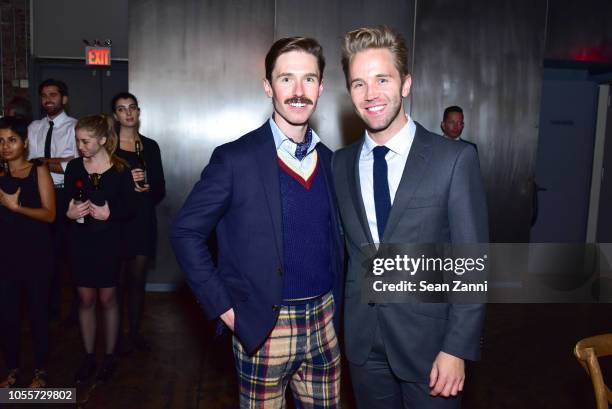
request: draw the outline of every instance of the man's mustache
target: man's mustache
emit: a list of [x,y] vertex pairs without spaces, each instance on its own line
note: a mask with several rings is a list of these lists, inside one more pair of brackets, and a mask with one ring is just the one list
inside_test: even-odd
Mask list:
[[285,104],[301,104],[314,105],[313,101],[305,97],[297,96],[295,96],[286,100],[285,99]]

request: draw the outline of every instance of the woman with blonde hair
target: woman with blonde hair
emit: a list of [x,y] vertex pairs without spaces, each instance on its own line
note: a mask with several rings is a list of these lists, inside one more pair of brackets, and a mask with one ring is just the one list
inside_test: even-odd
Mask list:
[[79,297],[79,321],[86,355],[75,375],[77,383],[89,380],[95,372],[96,364],[94,353],[96,326],[96,301],[100,302],[103,311],[106,355],[97,375],[97,381],[108,381],[114,372],[116,364],[114,354],[119,325],[119,316],[116,295],[117,281],[121,263],[120,240],[121,223],[134,215],[134,184],[127,163],[115,155],[118,139],[112,118],[104,114],[88,116],[80,119],[76,126],[77,147],[81,156],[69,162],[65,174],[66,196],[69,200],[66,215],[70,220],[71,254],[73,277]]

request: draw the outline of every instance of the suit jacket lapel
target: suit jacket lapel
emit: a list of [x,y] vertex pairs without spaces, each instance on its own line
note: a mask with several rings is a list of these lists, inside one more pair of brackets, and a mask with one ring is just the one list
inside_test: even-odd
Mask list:
[[359,160],[364,140],[362,142],[354,145],[353,152],[349,155],[346,163],[347,167],[347,175],[349,175],[349,188],[351,196],[351,201],[355,206],[356,213],[363,231],[365,240],[363,244],[368,243],[372,244],[373,240],[367,219],[367,216],[361,191],[359,171]]
[[414,140],[408,156],[400,182],[394,200],[384,234],[381,242],[387,242],[391,236],[409,202],[412,198],[423,176],[431,155],[431,138],[423,127],[417,123]]
[[[318,143],[316,148],[319,159],[319,165],[322,172],[327,190],[333,231],[340,231],[341,225],[337,203],[337,199],[333,184],[332,177],[331,164],[329,159],[331,155],[322,149],[323,143]],[[332,236],[333,242],[338,242],[336,233]],[[343,245],[343,243],[337,243],[337,245]]]
[[324,177],[325,184],[327,189],[329,205],[331,210],[332,220],[334,224],[334,227],[338,225],[337,209],[334,190],[333,189],[333,184],[331,180],[331,170],[330,165],[328,160],[325,160],[325,153],[322,153],[323,149],[321,147],[322,144],[317,144],[316,148],[319,160],[319,165]]
[[284,259],[283,258],[282,212],[279,181],[278,160],[273,136],[268,121],[264,125],[257,130],[256,137],[252,139],[253,149],[254,150],[260,176],[260,180],[263,186],[266,196],[268,207],[273,225],[275,234],[275,242],[280,262]]

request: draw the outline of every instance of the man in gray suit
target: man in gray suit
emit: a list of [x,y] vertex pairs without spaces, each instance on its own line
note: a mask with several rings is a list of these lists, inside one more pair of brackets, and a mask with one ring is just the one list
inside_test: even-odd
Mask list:
[[477,360],[480,353],[480,335],[485,308],[483,304],[415,303],[374,303],[361,300],[361,291],[365,281],[362,263],[373,243],[400,243],[407,244],[444,243],[459,244],[488,242],[487,210],[476,151],[466,144],[458,144],[427,131],[404,112],[403,100],[410,92],[411,78],[407,70],[407,48],[401,36],[387,27],[357,29],[345,34],[342,61],[348,89],[356,112],[365,123],[366,131],[362,140],[335,153],[333,161],[334,180],[349,254],[349,262],[345,292],[345,346],[358,407],[370,409],[417,408],[458,408],[465,378],[464,359]]

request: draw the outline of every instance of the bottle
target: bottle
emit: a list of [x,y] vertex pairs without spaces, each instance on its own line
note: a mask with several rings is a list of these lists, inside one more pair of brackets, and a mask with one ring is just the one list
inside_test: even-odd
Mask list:
[[92,189],[95,191],[99,191],[100,189],[100,174],[96,173],[93,173],[90,175],[92,184]]
[[[90,202],[97,206],[103,206],[105,202],[104,197],[104,193],[101,189],[101,174],[97,173],[93,173],[89,175],[90,177],[92,187],[89,193],[89,198]],[[95,219],[91,216],[88,221],[90,227],[90,231],[96,232],[104,230],[106,223],[103,221]]]
[[[84,188],[84,184],[82,180],[78,178],[75,182],[76,191],[73,197],[75,204],[80,204],[84,203],[87,199]],[[84,217],[83,217],[76,219],[76,223],[82,224],[85,222]]]
[[98,206],[102,206],[104,204],[103,193],[101,190],[101,174],[97,173],[90,174],[90,178],[92,186],[92,190],[90,191],[89,198],[92,203]]
[[4,176],[11,177],[10,167],[8,161],[2,161],[2,170],[4,174]]
[[137,156],[138,159],[137,168],[141,169],[144,173],[144,180],[137,182],[138,186],[142,188],[146,184],[148,183],[147,173],[146,168],[146,164],[144,159],[144,155],[142,154],[141,143],[139,140],[135,140],[135,152]]
[[20,185],[19,179],[15,178],[12,178],[9,163],[8,161],[0,161],[0,170],[4,177],[0,178],[0,188],[6,193],[10,195],[14,194],[16,192]]

